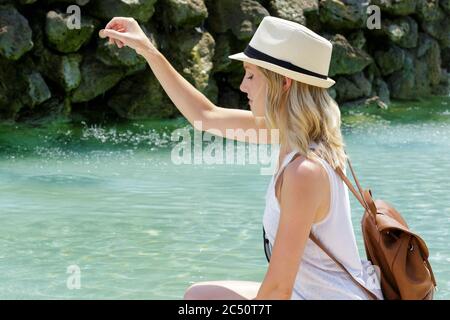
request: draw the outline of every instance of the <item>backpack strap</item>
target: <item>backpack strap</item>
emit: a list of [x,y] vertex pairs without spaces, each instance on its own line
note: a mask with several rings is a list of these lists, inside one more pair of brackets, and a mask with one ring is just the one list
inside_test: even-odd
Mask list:
[[312,241],[323,251],[343,270],[349,275],[351,280],[359,287],[365,291],[373,300],[379,300],[377,296],[358,281],[356,279],[347,269],[344,265],[337,260],[322,244],[313,234],[311,231],[309,236]]
[[347,157],[347,161],[349,165],[350,170],[357,186],[359,193],[356,191],[353,185],[344,173],[340,167],[336,168],[335,170],[340,177],[363,207],[363,208],[369,212],[370,212],[369,207],[366,201],[365,200],[362,189],[357,178],[350,161]]

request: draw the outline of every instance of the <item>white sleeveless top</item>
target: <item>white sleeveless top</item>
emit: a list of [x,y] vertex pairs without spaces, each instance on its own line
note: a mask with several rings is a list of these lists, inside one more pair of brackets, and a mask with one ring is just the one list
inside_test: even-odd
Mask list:
[[[356,277],[359,282],[376,294],[379,299],[383,299],[379,281],[370,261],[360,259],[354,233],[351,216],[348,188],[331,166],[324,159],[318,159],[329,176],[331,198],[330,209],[326,217],[317,223],[313,224],[311,231],[332,254]],[[332,299],[370,299],[366,292],[354,283],[346,273],[318,246],[308,238],[301,260],[292,293],[291,299],[311,300]],[[280,208],[278,201],[275,195],[275,180],[296,153],[295,150],[286,155],[277,173],[273,176],[266,193],[266,205],[263,218],[263,225],[271,246],[273,245],[278,227]]]

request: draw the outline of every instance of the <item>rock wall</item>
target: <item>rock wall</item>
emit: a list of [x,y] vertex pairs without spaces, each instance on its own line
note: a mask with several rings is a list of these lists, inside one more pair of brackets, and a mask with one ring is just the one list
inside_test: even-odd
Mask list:
[[[165,0],[0,0],[0,120],[47,122],[55,120],[85,119],[96,121],[118,119],[171,118],[179,114],[151,72],[144,59],[127,47],[119,49],[98,37],[98,32],[113,16],[130,16],[137,19],[154,44],[186,79],[218,105],[237,108],[246,106],[244,94],[240,93],[239,86],[244,73],[241,63],[229,60],[228,55],[243,50],[264,16],[271,15],[302,23],[333,42],[333,56],[329,74],[336,82],[329,92],[339,103],[351,103],[374,102],[383,107],[392,99],[415,99],[432,95],[447,95],[449,91],[450,49],[450,0],[374,0],[370,1],[350,0]],[[370,3],[378,5],[381,10],[381,28],[370,30],[365,26],[368,18],[367,7]],[[81,29],[69,29],[67,8],[72,3],[81,8]]]

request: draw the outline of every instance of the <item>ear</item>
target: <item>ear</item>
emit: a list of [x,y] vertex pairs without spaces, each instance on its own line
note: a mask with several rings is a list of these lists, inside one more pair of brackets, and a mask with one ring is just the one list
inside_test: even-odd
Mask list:
[[284,79],[283,89],[286,90],[287,90],[291,87],[292,83],[292,79],[285,76]]

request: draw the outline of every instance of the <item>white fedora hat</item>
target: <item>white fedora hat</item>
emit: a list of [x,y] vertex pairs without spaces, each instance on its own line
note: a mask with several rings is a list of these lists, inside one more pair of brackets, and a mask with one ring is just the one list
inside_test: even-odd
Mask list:
[[231,55],[228,58],[243,61],[265,68],[293,79],[307,84],[324,88],[329,88],[336,82],[327,76],[328,74],[332,52],[332,46],[331,42],[302,25],[291,21],[271,16],[265,16],[258,27],[244,52]]

